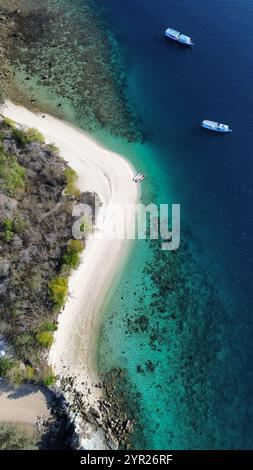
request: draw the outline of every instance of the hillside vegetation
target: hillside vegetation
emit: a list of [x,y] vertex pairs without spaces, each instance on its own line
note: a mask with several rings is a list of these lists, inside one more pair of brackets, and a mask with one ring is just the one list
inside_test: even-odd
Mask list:
[[54,332],[57,328],[57,315],[65,303],[68,292],[68,277],[72,269],[78,267],[81,253],[85,246],[85,240],[72,240],[72,226],[75,221],[72,215],[74,201],[95,204],[95,195],[88,193],[81,194],[77,189],[75,172],[67,166],[57,153],[57,148],[51,145],[45,145],[43,136],[35,129],[22,129],[9,119],[1,118],[0,123],[0,349],[5,350],[6,355],[0,359],[0,375],[16,385],[23,381],[38,381],[50,386],[54,384],[55,378],[46,361],[48,348],[52,345]]

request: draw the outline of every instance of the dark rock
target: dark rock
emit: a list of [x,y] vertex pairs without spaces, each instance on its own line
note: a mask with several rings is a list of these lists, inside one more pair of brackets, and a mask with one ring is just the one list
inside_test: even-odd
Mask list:
[[147,360],[146,364],[145,362],[147,370],[153,373],[155,370],[155,366],[153,362],[149,360],[148,362]]
[[140,366],[142,365],[137,365],[137,368],[136,369],[138,373],[144,373],[144,369]]

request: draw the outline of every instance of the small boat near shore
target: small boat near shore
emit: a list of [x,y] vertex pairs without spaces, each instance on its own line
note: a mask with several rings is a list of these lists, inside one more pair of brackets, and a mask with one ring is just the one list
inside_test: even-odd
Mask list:
[[137,183],[137,182],[142,181],[145,179],[145,175],[143,173],[139,172],[135,177],[134,175],[133,181]]
[[202,120],[201,127],[202,127],[208,130],[221,133],[232,133],[232,129],[230,129],[229,125],[224,124],[208,120],[204,120],[203,122]]
[[195,45],[194,44],[191,38],[171,28],[167,28],[165,32],[165,36],[175,41],[184,45],[191,46]]

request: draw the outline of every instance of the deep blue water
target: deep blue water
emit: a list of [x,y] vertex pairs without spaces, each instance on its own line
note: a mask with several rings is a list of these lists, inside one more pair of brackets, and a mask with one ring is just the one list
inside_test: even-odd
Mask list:
[[[253,422],[252,403],[253,379],[251,369],[253,356],[252,343],[252,249],[253,222],[252,213],[253,145],[252,122],[253,96],[251,90],[253,75],[253,56],[251,51],[253,10],[252,0],[191,0],[160,0],[155,2],[151,0],[97,0],[110,27],[122,47],[127,74],[127,94],[130,101],[134,103],[146,136],[146,142],[156,149],[163,175],[167,175],[173,202],[180,202],[183,216],[182,233],[186,241],[190,228],[192,252],[200,266],[208,271],[216,287],[227,295],[234,307],[231,311],[230,325],[233,338],[220,371],[219,383],[210,375],[209,389],[218,391],[216,407],[226,405],[217,422],[218,430],[224,436],[212,446],[236,447],[236,441],[241,449],[253,442],[249,434]],[[168,25],[192,36],[195,43],[194,49],[186,49],[165,39],[162,34]],[[229,123],[234,130],[233,135],[214,135],[200,129],[200,123],[204,118]],[[230,333],[217,304],[210,304],[210,312],[215,312],[225,343]],[[220,389],[234,397],[240,391],[237,402],[233,401],[229,410],[228,398],[222,402]],[[187,439],[173,445],[187,447]],[[228,415],[238,414],[238,420],[234,417],[229,425]],[[206,445],[204,439],[195,446],[202,449]],[[147,439],[146,443],[158,447],[158,443]],[[164,445],[163,437],[164,427],[158,439]],[[242,435],[242,428],[247,429],[247,437]],[[233,364],[236,357],[238,361],[233,372]],[[225,370],[230,364],[232,373]],[[203,403],[209,396],[203,396]]]
[[[184,215],[204,244],[211,243],[212,262],[218,265],[221,257],[226,263],[226,275],[233,284],[236,295],[246,300],[250,295],[250,278],[252,259],[253,220],[252,215],[253,204],[252,195],[253,163],[252,153],[253,147],[252,124],[253,97],[251,90],[253,75],[253,57],[250,46],[253,35],[251,24],[253,17],[253,5],[251,0],[212,0],[195,0],[191,1],[161,0],[154,2],[150,0],[98,0],[105,10],[110,25],[124,49],[128,70],[129,95],[136,105],[143,121],[150,142],[161,150],[163,164],[174,184],[172,190],[176,200],[180,201]],[[164,39],[163,32],[167,26],[172,26],[192,36],[196,44],[192,51]],[[235,131],[232,136],[210,135],[200,129],[199,124],[205,118],[229,123]]]

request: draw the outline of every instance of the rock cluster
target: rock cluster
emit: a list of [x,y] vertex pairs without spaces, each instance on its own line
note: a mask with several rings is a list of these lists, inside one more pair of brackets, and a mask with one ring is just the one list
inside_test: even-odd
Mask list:
[[[106,384],[101,382],[93,385],[103,390],[103,396],[94,407],[90,405],[88,397],[88,389],[84,386],[83,392],[77,391],[75,387],[75,377],[69,377],[62,379],[61,387],[63,391],[63,395],[67,397],[68,403],[67,407],[69,412],[73,417],[73,421],[83,422],[82,432],[84,435],[86,431],[88,435],[97,431],[102,431],[108,449],[128,448],[129,436],[133,431],[133,427],[134,423],[132,419],[129,419],[124,408],[113,393],[112,394]],[[78,447],[77,441],[74,446]]]

